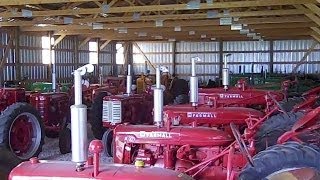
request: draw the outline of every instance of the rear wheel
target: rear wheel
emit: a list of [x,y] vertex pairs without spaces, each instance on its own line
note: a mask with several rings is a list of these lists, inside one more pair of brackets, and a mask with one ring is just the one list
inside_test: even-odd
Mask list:
[[17,103],[8,107],[2,113],[0,119],[0,145],[6,148],[15,154],[19,159],[23,160],[27,160],[32,157],[38,156],[42,149],[42,145],[44,144],[44,130],[41,118],[37,110],[30,105],[26,103]]
[[256,151],[259,152],[265,149],[269,146],[275,145],[277,142],[278,138],[286,132],[290,130],[295,123],[303,116],[303,113],[299,112],[295,113],[288,112],[288,117],[286,114],[282,113],[273,116],[266,120],[261,126],[255,136],[255,139]]
[[320,154],[319,149],[314,147],[315,146],[304,145],[294,142],[289,142],[282,145],[276,145],[271,147],[266,150],[259,153],[253,158],[253,162],[254,166],[247,164],[241,172],[239,176],[239,180],[255,180],[268,179],[282,172],[285,172],[296,169],[304,169],[309,168],[320,172]]
[[103,103],[103,98],[108,95],[110,94],[106,92],[100,92],[94,99],[92,104],[92,108],[91,110],[92,114],[91,121],[90,120],[92,132],[95,138],[101,140],[103,135],[106,130],[107,129],[103,127],[102,119]]

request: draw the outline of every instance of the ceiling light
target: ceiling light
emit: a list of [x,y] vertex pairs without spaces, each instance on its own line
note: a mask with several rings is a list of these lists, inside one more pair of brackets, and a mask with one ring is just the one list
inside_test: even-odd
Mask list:
[[32,11],[26,9],[22,9],[21,12],[23,17],[27,17],[28,18],[32,17]]
[[162,27],[163,25],[163,20],[161,19],[156,19],[155,24],[156,27]]
[[188,2],[187,5],[187,9],[199,9],[200,7],[200,0],[192,0]]
[[210,10],[208,11],[207,12],[207,18],[213,18],[217,17],[219,12],[216,10]]
[[200,38],[206,38],[206,35],[204,34],[200,36],[202,37]]
[[195,31],[189,31],[189,35],[195,35]]
[[220,25],[231,25],[232,23],[232,18],[230,17],[223,17],[225,18],[220,18]]
[[178,32],[181,31],[181,26],[175,26],[174,29],[174,31]]
[[243,28],[242,25],[243,24],[232,24],[231,26],[231,30],[241,30]]

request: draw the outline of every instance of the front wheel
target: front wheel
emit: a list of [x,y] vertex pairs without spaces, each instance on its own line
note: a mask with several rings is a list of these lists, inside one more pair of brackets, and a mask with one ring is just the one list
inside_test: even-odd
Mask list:
[[287,172],[291,170],[300,169],[306,169],[306,168],[315,170],[319,172],[320,170],[320,152],[318,148],[314,146],[300,144],[296,142],[288,142],[282,145],[276,145],[269,148],[257,154],[253,159],[253,167],[249,164],[246,165],[239,175],[239,180],[260,180],[269,179],[273,176],[279,175],[280,173]]

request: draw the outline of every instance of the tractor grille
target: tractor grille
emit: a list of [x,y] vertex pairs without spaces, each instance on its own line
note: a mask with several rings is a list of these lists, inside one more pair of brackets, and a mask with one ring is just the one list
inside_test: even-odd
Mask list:
[[112,123],[110,124],[114,124],[121,123],[122,115],[121,101],[103,101],[103,106],[102,121]]

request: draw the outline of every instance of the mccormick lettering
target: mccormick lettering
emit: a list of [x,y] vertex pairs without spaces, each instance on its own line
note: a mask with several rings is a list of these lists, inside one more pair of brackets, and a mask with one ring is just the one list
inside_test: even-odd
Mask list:
[[141,139],[142,138],[172,138],[171,134],[167,132],[150,132],[140,131],[139,135]]
[[214,114],[209,112],[187,112],[187,117],[190,118],[214,118]]
[[219,97],[224,99],[233,98],[240,99],[244,97],[240,94],[219,94]]

